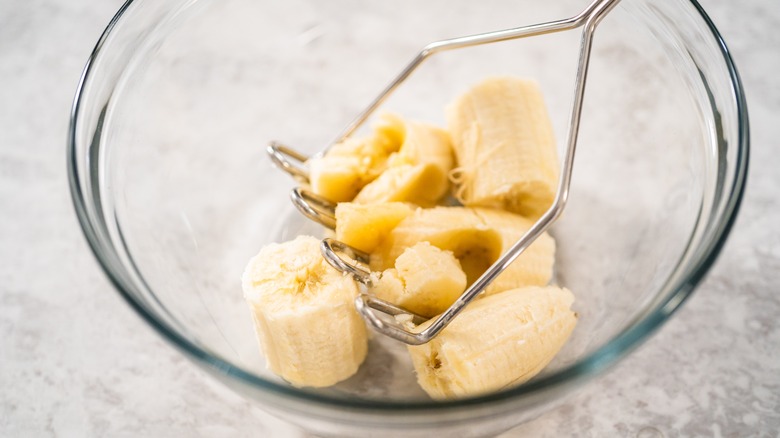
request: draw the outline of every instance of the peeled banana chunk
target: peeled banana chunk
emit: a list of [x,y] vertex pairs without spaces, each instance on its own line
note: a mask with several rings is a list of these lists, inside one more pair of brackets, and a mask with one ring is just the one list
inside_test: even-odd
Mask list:
[[383,114],[375,125],[373,135],[362,138],[349,138],[333,147],[322,157],[309,160],[310,184],[315,193],[335,203],[352,201],[365,204],[392,202],[408,202],[423,206],[433,206],[449,193],[449,173],[453,168],[455,160],[449,134],[446,130],[426,123],[406,121],[396,115]]
[[367,253],[372,253],[394,228],[404,219],[413,214],[416,208],[411,204],[396,202],[391,202],[370,205],[353,203],[342,203],[338,204],[335,211],[336,221],[336,239],[354,248]]
[[553,129],[538,85],[533,81],[512,77],[495,77],[487,79],[471,88],[447,107],[446,116],[457,160],[457,166],[451,174],[456,196],[465,206],[479,206],[505,209],[535,219],[542,215],[552,204],[557,188],[559,167]]
[[[471,304],[435,338],[426,344],[408,347],[420,386],[434,399],[460,398],[474,396],[515,386],[527,381],[540,372],[553,358],[563,346],[576,325],[577,315],[570,309],[575,298],[570,291],[553,286],[523,288],[506,291],[480,299]],[[423,330],[429,323],[425,323],[417,329]]]
[[269,369],[295,386],[325,387],[346,379],[355,373],[365,358],[367,350],[367,332],[364,322],[356,310],[353,302],[358,293],[358,287],[353,279],[333,269],[321,256],[319,239],[308,236],[299,236],[294,240],[279,244],[273,243],[263,248],[248,264],[242,278],[244,297],[251,310],[257,337]]
[[426,242],[420,242],[406,249],[395,261],[395,267],[384,271],[379,275],[374,275],[372,291],[377,297],[393,303],[421,316],[431,317],[445,311],[466,289],[466,275],[452,252],[442,250]]
[[351,201],[359,193],[362,188],[380,176],[387,167],[387,161],[390,155],[398,151],[402,145],[406,130],[403,120],[396,116],[385,114],[380,117],[374,126],[372,135],[360,138],[348,138],[341,142],[332,146],[324,156],[310,159],[307,163],[310,172],[309,179],[312,190],[317,194],[335,203]]
[[[452,252],[459,261],[467,276],[468,285],[475,281],[533,225],[533,221],[513,213],[493,209],[460,207],[437,207],[429,209],[419,209],[402,219],[381,241],[372,252],[371,264],[374,271],[392,268],[401,254],[408,248],[423,240],[440,249]],[[552,277],[555,253],[555,241],[545,232],[521,254],[486,290],[486,295],[527,285],[546,285]]]

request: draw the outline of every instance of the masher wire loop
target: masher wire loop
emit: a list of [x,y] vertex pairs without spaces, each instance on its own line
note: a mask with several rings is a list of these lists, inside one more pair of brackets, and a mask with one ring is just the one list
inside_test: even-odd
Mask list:
[[295,178],[305,183],[309,181],[309,174],[307,169],[303,165],[308,158],[304,155],[288,147],[273,141],[266,148],[267,153],[275,165]]
[[[596,0],[578,15],[562,20],[434,42],[424,47],[393,81],[341,132],[332,145],[351,135],[420,64],[431,55],[443,51],[569,30],[583,27],[581,38],[575,86],[564,158],[555,197],[551,206],[529,229],[519,240],[490,267],[443,313],[434,319],[424,330],[411,330],[398,320],[399,314],[416,323],[425,318],[369,294],[360,294],[356,299],[357,310],[376,331],[408,344],[417,345],[427,343],[437,335],[484,290],[542,234],[546,231],[561,214],[567,202],[581,116],[585,85],[594,31],[600,20],[621,0]],[[324,257],[335,268],[353,275],[362,282],[370,286],[370,272],[367,267],[368,255],[359,253],[344,243],[331,239],[324,239],[321,248]],[[277,163],[287,158],[282,153],[271,157],[281,168],[294,176],[298,176],[299,168],[290,163]],[[303,163],[306,157],[285,147],[283,153]],[[340,254],[345,254],[352,260],[345,260]]]
[[335,205],[328,200],[320,196],[305,188],[297,187],[291,190],[290,197],[292,202],[297,209],[306,217],[332,230],[336,229]]
[[[370,284],[371,280],[370,276],[371,272],[368,266],[369,259],[369,255],[337,240],[329,238],[324,238],[321,244],[321,251],[326,261],[333,267],[339,271],[353,275],[355,279],[365,284]],[[342,254],[350,258],[345,260],[342,256]]]

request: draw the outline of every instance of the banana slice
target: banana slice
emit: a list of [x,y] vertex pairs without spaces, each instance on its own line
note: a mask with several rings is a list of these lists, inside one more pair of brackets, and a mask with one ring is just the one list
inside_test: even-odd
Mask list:
[[551,206],[557,187],[559,168],[553,130],[539,87],[535,82],[511,77],[498,77],[485,80],[468,91],[453,102],[446,110],[447,122],[459,166],[450,175],[456,186],[456,196],[464,205],[502,208],[536,219]]
[[458,261],[450,251],[444,251],[426,242],[420,242],[405,250],[397,259],[395,263],[395,268],[384,271],[379,278],[374,281],[372,292],[378,297],[398,305],[422,316],[431,317],[445,311],[465,290],[467,278]]
[[[335,202],[349,201],[369,182],[375,178],[371,171],[359,157],[353,156],[330,156],[326,157],[310,159],[307,163],[309,168],[310,176],[310,184],[313,192]],[[349,148],[358,148],[353,141]]]
[[333,202],[342,202],[351,201],[360,192],[362,188],[381,175],[386,168],[389,156],[399,150],[406,135],[404,122],[400,117],[389,114],[382,114],[373,128],[373,134],[367,137],[359,138],[348,138],[332,147],[323,157],[313,158],[308,161],[310,184],[313,192]]
[[367,350],[367,331],[363,321],[352,303],[359,290],[352,277],[343,275],[328,265],[321,255],[319,240],[309,236],[300,236],[293,241],[265,246],[249,263],[242,277],[244,296],[251,309],[259,342],[270,369],[295,386],[323,387],[332,385],[353,375],[365,358]]
[[373,252],[386,237],[402,220],[411,215],[416,208],[406,203],[392,202],[368,205],[352,203],[339,203],[335,209],[336,225],[336,239],[352,247],[368,253]]
[[502,236],[498,231],[486,226],[479,216],[471,209],[462,207],[437,207],[429,209],[419,209],[399,223],[388,235],[371,255],[371,268],[376,271],[393,268],[397,258],[408,248],[423,240],[442,250],[451,251],[459,261],[463,270],[466,274],[469,284],[475,280],[501,255],[503,244]]
[[454,164],[454,156],[448,132],[433,125],[417,122],[407,122],[403,144],[399,151],[388,158],[388,168],[376,179],[362,189],[353,201],[360,203],[409,202],[425,207],[434,206],[449,190],[448,175]]
[[[576,324],[576,314],[570,309],[575,297],[566,289],[550,286],[516,289],[489,296],[472,303],[435,338],[427,344],[408,347],[420,386],[433,398],[442,399],[470,397],[519,385],[539,373],[555,356],[569,337]],[[425,329],[427,322],[418,328]]]
[[[386,236],[372,253],[371,261],[372,269],[381,270],[392,268],[397,259],[405,249],[421,241],[426,241],[441,249],[452,251],[460,262],[470,284],[483,274],[486,269],[505,252],[535,223],[519,215],[495,209],[459,207],[436,207],[431,209],[420,209],[402,220]],[[490,294],[529,285],[546,285],[552,277],[555,254],[555,241],[545,232],[535,241],[486,289],[485,293]]]
[[354,199],[354,203],[369,204],[396,202],[407,202],[426,207],[433,206],[441,196],[431,196],[441,192],[438,188],[432,190],[428,189],[442,186],[439,174],[434,166],[423,164],[415,165],[405,164],[389,168],[376,179],[362,189]]

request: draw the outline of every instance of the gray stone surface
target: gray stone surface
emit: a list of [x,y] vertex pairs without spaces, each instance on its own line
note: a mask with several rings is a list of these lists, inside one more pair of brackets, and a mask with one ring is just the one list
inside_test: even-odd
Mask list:
[[[0,5],[0,299],[0,436],[231,436],[304,437],[302,432],[274,418],[208,378],[151,331],[117,295],[98,268],[81,235],[71,207],[66,181],[64,147],[69,107],[81,68],[101,30],[121,3],[116,0],[4,0]],[[780,80],[776,79],[780,66],[780,10],[774,0],[737,1],[707,0],[702,2],[727,40],[742,74],[749,101],[753,145],[747,194],[735,229],[710,275],[680,312],[648,342],[604,377],[588,384],[562,406],[501,436],[505,438],[532,436],[628,436],[632,437],[723,436],[776,436],[780,427],[780,249],[780,146]]]

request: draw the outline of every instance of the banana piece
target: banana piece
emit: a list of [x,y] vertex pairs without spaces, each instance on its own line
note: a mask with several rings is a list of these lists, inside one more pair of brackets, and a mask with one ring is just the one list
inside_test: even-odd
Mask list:
[[454,165],[454,156],[449,135],[445,130],[429,124],[417,122],[408,122],[405,126],[405,137],[399,151],[388,158],[388,168],[375,180],[365,186],[353,200],[358,203],[409,202],[425,207],[434,206],[449,190],[448,176]]
[[489,207],[506,209],[536,219],[551,206],[557,189],[559,168],[552,126],[544,104],[540,89],[535,82],[511,77],[494,77],[479,83],[454,101],[446,110],[447,121],[459,167],[451,172],[451,178],[456,185],[456,196],[464,205]]
[[[432,196],[441,192],[437,187],[441,187],[440,175],[433,166],[423,164],[417,165],[405,164],[389,168],[376,179],[362,189],[354,199],[354,203],[369,204],[396,202],[409,202],[425,207],[433,206],[441,196]],[[429,190],[433,186],[434,191]],[[443,190],[446,192],[446,185]]]
[[345,202],[354,201],[360,203],[411,202],[424,206],[432,206],[449,191],[448,176],[454,165],[454,155],[448,132],[432,125],[418,122],[407,122],[397,115],[387,113],[380,116],[371,136],[362,138],[349,138],[335,145],[322,157],[310,159],[307,163],[310,171],[310,185],[315,193],[333,202]]
[[431,317],[443,312],[462,294],[466,287],[466,275],[461,268],[459,262],[450,251],[444,251],[426,242],[420,242],[406,249],[397,259],[395,263],[395,268],[384,271],[379,278],[374,280],[372,291],[377,297],[393,303],[422,316]]
[[[485,289],[485,295],[525,286],[543,286],[548,284],[552,278],[555,259],[556,241],[546,232],[541,235]],[[486,226],[499,232],[502,238],[502,256],[535,222],[519,215],[501,210],[482,208],[474,208],[473,210]]]
[[[470,397],[519,385],[535,376],[546,366],[564,345],[576,325],[577,316],[570,308],[575,298],[569,290],[551,286],[514,289],[480,299],[472,303],[435,338],[427,344],[408,347],[420,386],[434,399],[442,399]],[[418,328],[423,329],[430,323],[426,322]]]
[[367,331],[363,321],[352,303],[359,290],[352,277],[343,275],[328,265],[321,255],[319,240],[309,236],[300,236],[294,240],[279,244],[274,243],[265,247],[248,264],[242,278],[244,296],[252,312],[256,333],[270,369],[295,386],[323,387],[332,385],[353,375],[365,358],[367,350]]
[[378,271],[393,268],[397,258],[408,248],[413,246],[419,242],[424,241],[443,250],[451,251],[458,260],[470,284],[480,276],[501,254],[504,240],[499,232],[485,225],[481,218],[471,209],[463,207],[436,207],[428,209],[419,209],[399,223],[388,235],[371,255],[371,270]]
[[336,225],[336,239],[352,247],[368,253],[373,252],[386,237],[402,220],[411,215],[416,208],[406,203],[394,202],[368,205],[352,203],[339,203],[335,209]]
[[407,136],[407,129],[406,122],[400,115],[388,112],[380,113],[377,119],[373,122],[372,127],[377,138],[387,154],[397,153],[404,143]]
[[[513,213],[493,209],[460,207],[436,207],[431,209],[420,209],[398,223],[372,252],[371,265],[373,270],[382,270],[392,268],[403,251],[418,242],[425,241],[441,249],[452,251],[466,273],[470,285],[496,260],[502,255],[533,225],[533,221]],[[525,250],[486,290],[487,295],[518,287],[534,285],[546,285],[552,278],[555,255],[555,240],[545,232]]]
[[420,122],[408,122],[406,126],[406,136],[400,150],[389,158],[389,166],[425,164],[433,167],[438,171],[440,186],[448,186],[447,176],[453,167],[455,162],[454,153],[449,133],[443,129],[431,124]]
[[341,142],[332,146],[324,156],[313,158],[307,161],[309,172],[309,181],[313,192],[333,202],[342,202],[351,201],[359,193],[362,188],[381,175],[387,167],[387,161],[391,154],[397,152],[400,148],[406,135],[406,128],[404,122],[400,117],[389,114],[382,114],[373,128],[373,134],[367,137],[359,138],[348,138]]
[[333,146],[323,158],[312,158],[307,162],[310,174],[310,184],[313,192],[333,202],[351,201],[363,187],[378,177],[385,168],[388,156],[383,149],[369,139],[348,139],[343,142]]

